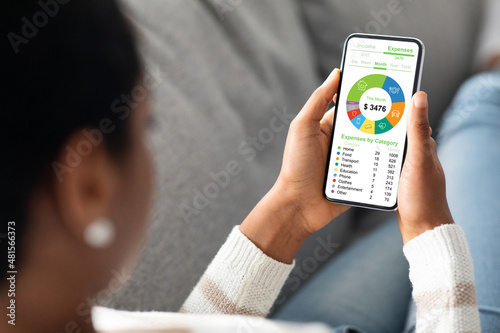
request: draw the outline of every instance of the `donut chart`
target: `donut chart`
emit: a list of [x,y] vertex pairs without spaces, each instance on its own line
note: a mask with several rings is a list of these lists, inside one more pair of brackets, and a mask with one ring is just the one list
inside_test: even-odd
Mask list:
[[395,80],[388,76],[380,74],[372,74],[359,79],[351,88],[347,96],[346,107],[348,116],[354,126],[359,130],[368,134],[381,134],[389,131],[396,126],[402,117],[405,109],[405,102],[404,93],[401,87]]

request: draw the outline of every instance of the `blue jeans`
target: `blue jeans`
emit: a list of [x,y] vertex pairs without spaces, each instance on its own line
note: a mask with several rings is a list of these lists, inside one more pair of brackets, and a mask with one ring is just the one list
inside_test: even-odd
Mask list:
[[[438,153],[446,175],[448,201],[455,222],[463,228],[469,244],[474,264],[475,279],[482,332],[500,332],[500,129],[500,71],[475,75],[463,84],[445,115],[441,126],[438,130]],[[319,272],[285,304],[279,310],[273,318],[291,321],[320,321],[335,327],[346,324],[365,332],[413,332],[415,324],[415,307],[411,300],[411,287],[408,278],[408,265],[403,255],[401,238],[395,216],[335,258]],[[343,327],[335,330],[341,332],[347,328]]]

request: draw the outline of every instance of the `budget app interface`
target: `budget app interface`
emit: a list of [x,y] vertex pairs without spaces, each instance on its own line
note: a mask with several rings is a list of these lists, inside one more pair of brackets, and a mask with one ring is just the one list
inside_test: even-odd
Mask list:
[[325,196],[331,201],[352,205],[380,209],[395,209],[397,205],[397,192],[406,146],[406,120],[410,107],[411,97],[419,88],[424,48],[419,40],[411,38],[363,35],[353,34],[347,39],[344,51],[340,92],[337,98],[329,160],[326,171],[324,189]]

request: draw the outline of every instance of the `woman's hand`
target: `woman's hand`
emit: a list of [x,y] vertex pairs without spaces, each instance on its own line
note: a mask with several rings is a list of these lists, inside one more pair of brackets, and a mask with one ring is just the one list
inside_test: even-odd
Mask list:
[[268,255],[282,262],[291,262],[300,247],[307,237],[323,227],[350,207],[332,203],[326,200],[322,192],[326,162],[328,157],[328,148],[331,137],[333,114],[333,109],[325,114],[337,91],[340,78],[340,71],[336,68],[320,87],[316,89],[303,108],[290,125],[284,153],[282,168],[278,179],[273,187],[269,192],[259,203],[241,225],[240,229],[245,235]]
[[447,203],[444,172],[437,156],[436,143],[431,137],[432,130],[429,125],[427,95],[421,91],[414,95],[407,122],[408,132],[407,131],[408,143],[407,152],[399,184],[398,195],[398,206],[397,211],[399,227],[405,244],[415,237],[442,224],[454,223]]
[[331,137],[334,109],[329,110],[326,114],[327,108],[336,94],[340,78],[340,72],[337,68],[330,75],[324,83],[314,92],[298,115],[291,123],[286,143],[281,171],[275,186],[282,193],[295,205],[302,216],[302,226],[309,235],[322,228],[333,219],[348,209],[348,206],[331,203],[324,196],[322,192],[329,147]]

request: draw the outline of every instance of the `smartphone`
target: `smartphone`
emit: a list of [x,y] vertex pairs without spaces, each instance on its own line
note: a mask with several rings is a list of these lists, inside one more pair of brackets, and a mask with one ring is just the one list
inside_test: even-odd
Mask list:
[[331,141],[327,162],[324,185],[324,194],[329,201],[347,205],[383,210],[394,210],[397,206],[397,193],[400,176],[406,152],[406,122],[413,94],[419,90],[424,56],[424,44],[416,38],[363,34],[356,34],[350,35],[345,41],[341,69],[341,77],[337,96]]

